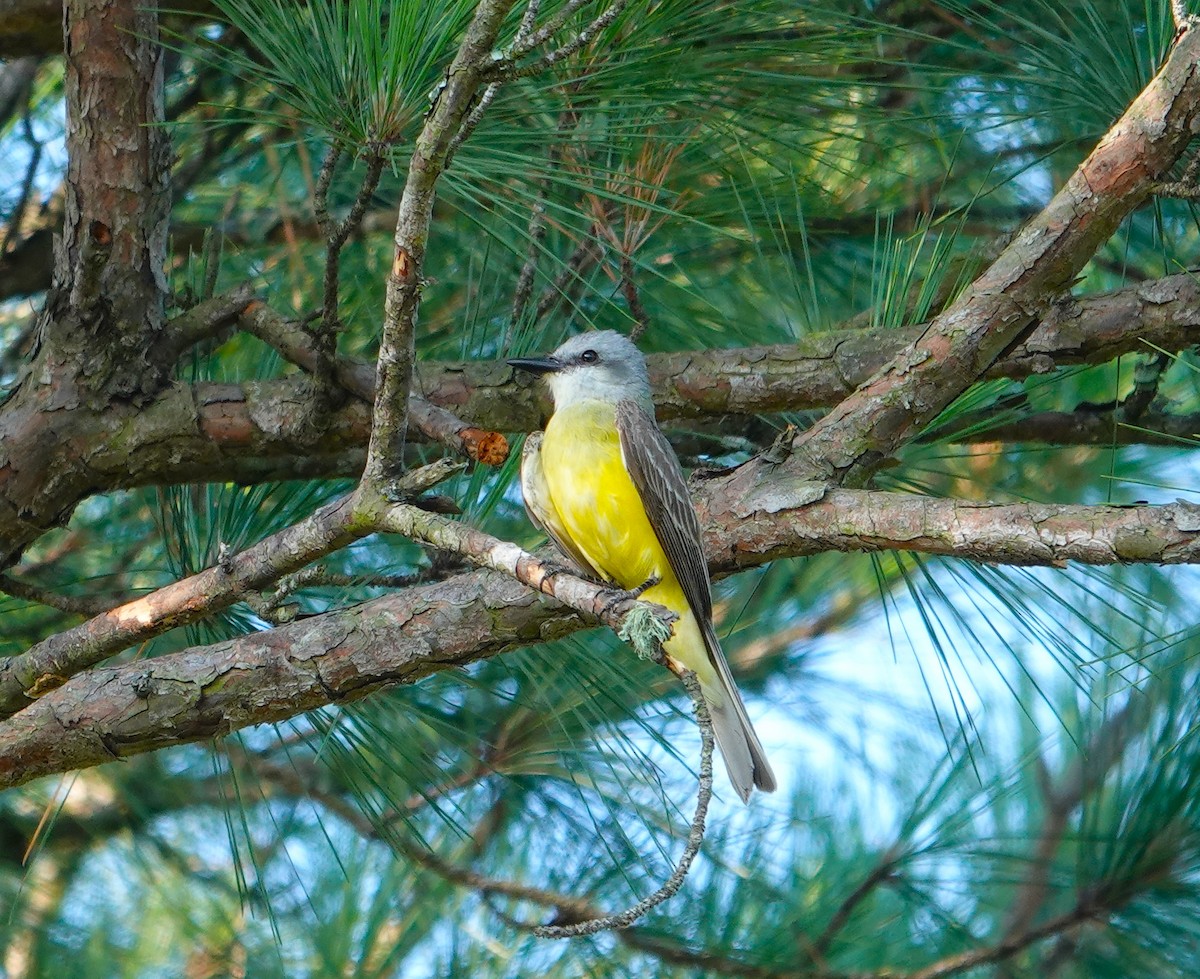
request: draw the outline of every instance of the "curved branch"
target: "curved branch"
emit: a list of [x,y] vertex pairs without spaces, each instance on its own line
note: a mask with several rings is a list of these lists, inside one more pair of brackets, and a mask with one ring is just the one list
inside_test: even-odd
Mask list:
[[[364,604],[207,647],[78,674],[0,725],[0,790],[38,777],[178,744],[206,739],[254,724],[281,720],[328,704],[358,698],[379,687],[406,682],[602,622],[618,627],[636,604],[630,596],[572,576],[514,546],[448,519],[410,506],[374,503],[386,511],[364,513],[364,519],[457,552],[489,569],[402,591]],[[904,549],[984,561],[1058,566],[1069,560],[1091,563],[1200,563],[1200,506],[1186,505],[1112,507],[967,504],[887,493],[841,490],[806,498],[781,486],[715,517],[705,512],[705,540],[713,573],[731,573],[779,558],[828,550]],[[544,602],[533,588],[559,600]]]
[[[1025,335],[1048,298],[1063,290],[1130,213],[1143,202],[1186,149],[1192,137],[1200,107],[1200,30],[1187,27],[1181,32],[1164,65],[1058,193],[958,300],[931,322],[916,341],[809,430],[796,437],[788,466],[795,477],[850,484],[863,482],[897,448],[912,437]],[[738,478],[744,485],[756,479],[755,466],[746,466]]]
[[696,674],[685,670],[680,677],[690,696],[701,736],[701,751],[697,801],[685,848],[667,880],[651,894],[624,911],[602,915],[567,924],[532,925],[507,918],[508,922],[541,938],[570,938],[596,934],[602,931],[625,929],[678,892],[702,844],[707,813],[712,794],[714,734],[711,718]]

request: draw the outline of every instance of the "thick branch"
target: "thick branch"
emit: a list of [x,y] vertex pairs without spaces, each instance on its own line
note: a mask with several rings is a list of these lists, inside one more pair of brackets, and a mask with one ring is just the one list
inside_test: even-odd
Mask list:
[[17,785],[44,774],[90,766],[170,745],[205,740],[254,724],[287,718],[332,703],[359,699],[379,687],[416,680],[438,670],[494,655],[515,645],[539,641],[545,629],[548,634],[580,627],[572,612],[552,612],[521,584],[494,573],[481,572],[406,591],[358,606],[219,644],[123,666],[94,669],[73,678],[4,723],[0,735],[0,789]]
[[206,570],[99,615],[75,627],[50,636],[20,655],[0,660],[0,716],[9,716],[68,679],[135,643],[211,615],[234,604],[250,592],[261,588],[364,535],[369,529],[355,521],[352,497],[324,506],[309,517],[231,558],[227,563]]
[[[871,380],[796,440],[789,468],[798,477],[852,483],[865,481],[878,465],[965,390],[1025,334],[1050,297],[1064,290],[1125,217],[1140,205],[1183,153],[1194,133],[1200,101],[1200,29],[1184,29],[1160,71],[1041,213],[1033,219],[958,301],[931,322],[920,337]],[[754,483],[757,467],[749,467],[736,478],[744,485]]]
[[[656,354],[648,357],[658,415],[661,420],[701,418],[725,414],[757,414],[825,408],[842,401],[920,335],[924,327],[901,330],[843,330],[815,334],[794,344]],[[1049,307],[1030,336],[991,367],[985,376],[1020,379],[1066,366],[1106,362],[1123,353],[1149,351],[1152,346],[1175,352],[1200,341],[1200,285],[1193,274],[1180,274],[1094,296],[1064,299]],[[425,398],[472,422],[505,431],[530,431],[539,428],[549,406],[540,384],[515,378],[508,367],[488,361],[459,364],[420,363],[418,384]]]
[[[62,520],[89,494],[120,488],[207,479],[240,481],[360,474],[370,419],[358,400],[338,408],[323,433],[303,424],[312,390],[306,377],[263,382],[168,387],[142,409],[118,404],[98,413],[86,406],[49,411],[17,399],[0,408],[0,439],[14,463],[0,472],[0,559],[11,562],[25,545]],[[653,355],[649,358],[660,419],[687,419],[822,407],[843,398],[914,335],[907,331],[842,331],[816,335],[793,345]],[[1200,286],[1187,274],[1053,306],[1028,340],[995,366],[988,375],[1018,377],[1072,364],[1102,362],[1124,352],[1145,350],[1147,344],[1178,351],[1200,339]],[[429,436],[483,461],[495,460],[492,431],[529,431],[540,427],[548,408],[541,386],[516,379],[510,367],[490,361],[461,364],[422,363],[410,409],[414,424]],[[173,319],[152,356],[162,365],[238,311],[246,293],[236,289]],[[307,367],[315,355],[301,344],[290,348],[279,333],[258,322],[282,318],[261,304],[250,304],[240,324],[280,347],[286,358]],[[343,360],[337,363],[337,382],[366,402],[374,398],[372,366]],[[1035,438],[1037,431],[1012,431],[1014,437]],[[53,485],[46,485],[46,472],[55,472]],[[289,335],[307,341],[299,329]]]
[[745,498],[730,498],[721,485],[702,498],[700,507],[710,568],[717,573],[730,573],[781,558],[835,551],[904,550],[998,564],[1060,567],[1071,561],[1094,565],[1133,563],[1173,564],[1200,563],[1200,506],[1182,502],[1159,506],[1111,506],[975,503],[889,492],[833,490],[808,503],[821,490],[817,484],[796,484],[781,473]]
[[[205,739],[253,724],[280,720],[326,704],[357,698],[383,685],[415,681],[433,672],[567,634],[600,620],[618,625],[635,604],[629,596],[561,572],[525,552],[465,526],[404,505],[370,517],[439,547],[454,547],[473,560],[504,572],[480,571],[397,593],[365,604],[213,646],[79,674],[0,725],[0,789],[42,776],[172,745]],[[969,504],[859,491],[832,491],[811,504],[786,499],[782,492],[706,521],[706,543],[713,572],[730,573],[785,556],[829,550],[907,549],[985,561],[1054,565],[1070,560],[1092,563],[1200,563],[1200,508],[1189,505],[1110,507]],[[527,585],[560,599],[543,603]],[[562,602],[589,613],[585,619]]]

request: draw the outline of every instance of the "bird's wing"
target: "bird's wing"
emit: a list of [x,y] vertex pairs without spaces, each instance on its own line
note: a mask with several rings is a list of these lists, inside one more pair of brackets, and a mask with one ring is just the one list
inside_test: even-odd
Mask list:
[[711,588],[698,522],[676,455],[650,415],[634,401],[621,401],[616,408],[616,420],[623,460],[641,499],[650,522],[699,627],[707,656],[715,669],[720,690],[718,695],[705,688],[716,738],[734,786],[745,802],[754,784],[765,791],[774,791],[776,780],[754,730],[713,626]]
[[634,401],[626,400],[616,406],[616,422],[624,464],[638,492],[650,523],[691,609],[700,623],[712,623],[712,602],[708,571],[701,543],[699,524],[675,453],[651,416]]
[[544,473],[541,457],[541,446],[544,433],[536,431],[527,437],[523,448],[521,464],[521,484],[524,503],[527,514],[534,526],[548,535],[563,554],[573,561],[584,574],[596,580],[605,580],[603,575],[593,567],[578,549],[571,543],[554,505]]

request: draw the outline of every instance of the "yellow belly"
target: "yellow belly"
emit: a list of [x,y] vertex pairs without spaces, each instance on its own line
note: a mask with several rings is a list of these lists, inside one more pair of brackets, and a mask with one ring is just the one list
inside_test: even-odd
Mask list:
[[665,606],[681,616],[672,639],[664,644],[667,653],[697,673],[705,686],[717,682],[698,627],[675,576],[647,518],[642,501],[623,463],[615,420],[615,405],[591,400],[557,410],[547,424],[541,448],[542,469],[559,525],[582,555],[603,577],[630,591],[656,576],[660,583],[643,593],[644,600]]
[[648,520],[639,495],[623,464],[615,421],[615,405],[596,401],[573,405],[555,413],[547,425],[541,451],[546,482],[564,530],[597,571],[626,590],[635,588],[653,576],[674,578]]

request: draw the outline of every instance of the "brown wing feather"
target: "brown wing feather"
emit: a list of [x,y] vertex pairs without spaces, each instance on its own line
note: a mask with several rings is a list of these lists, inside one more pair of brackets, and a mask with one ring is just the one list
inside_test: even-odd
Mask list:
[[701,541],[700,528],[678,460],[651,416],[634,401],[621,401],[616,408],[616,420],[624,463],[638,492],[653,529],[699,625],[708,657],[717,671],[724,694],[721,702],[710,702],[715,733],[733,783],[743,800],[748,799],[752,784],[767,792],[775,790],[776,780],[752,726],[712,624],[711,587]]
[[616,421],[624,463],[640,496],[650,522],[691,609],[700,623],[710,622],[712,617],[712,599],[706,561],[702,549],[699,523],[692,505],[681,468],[673,450],[653,419],[643,408],[633,401],[622,401],[616,407]]

